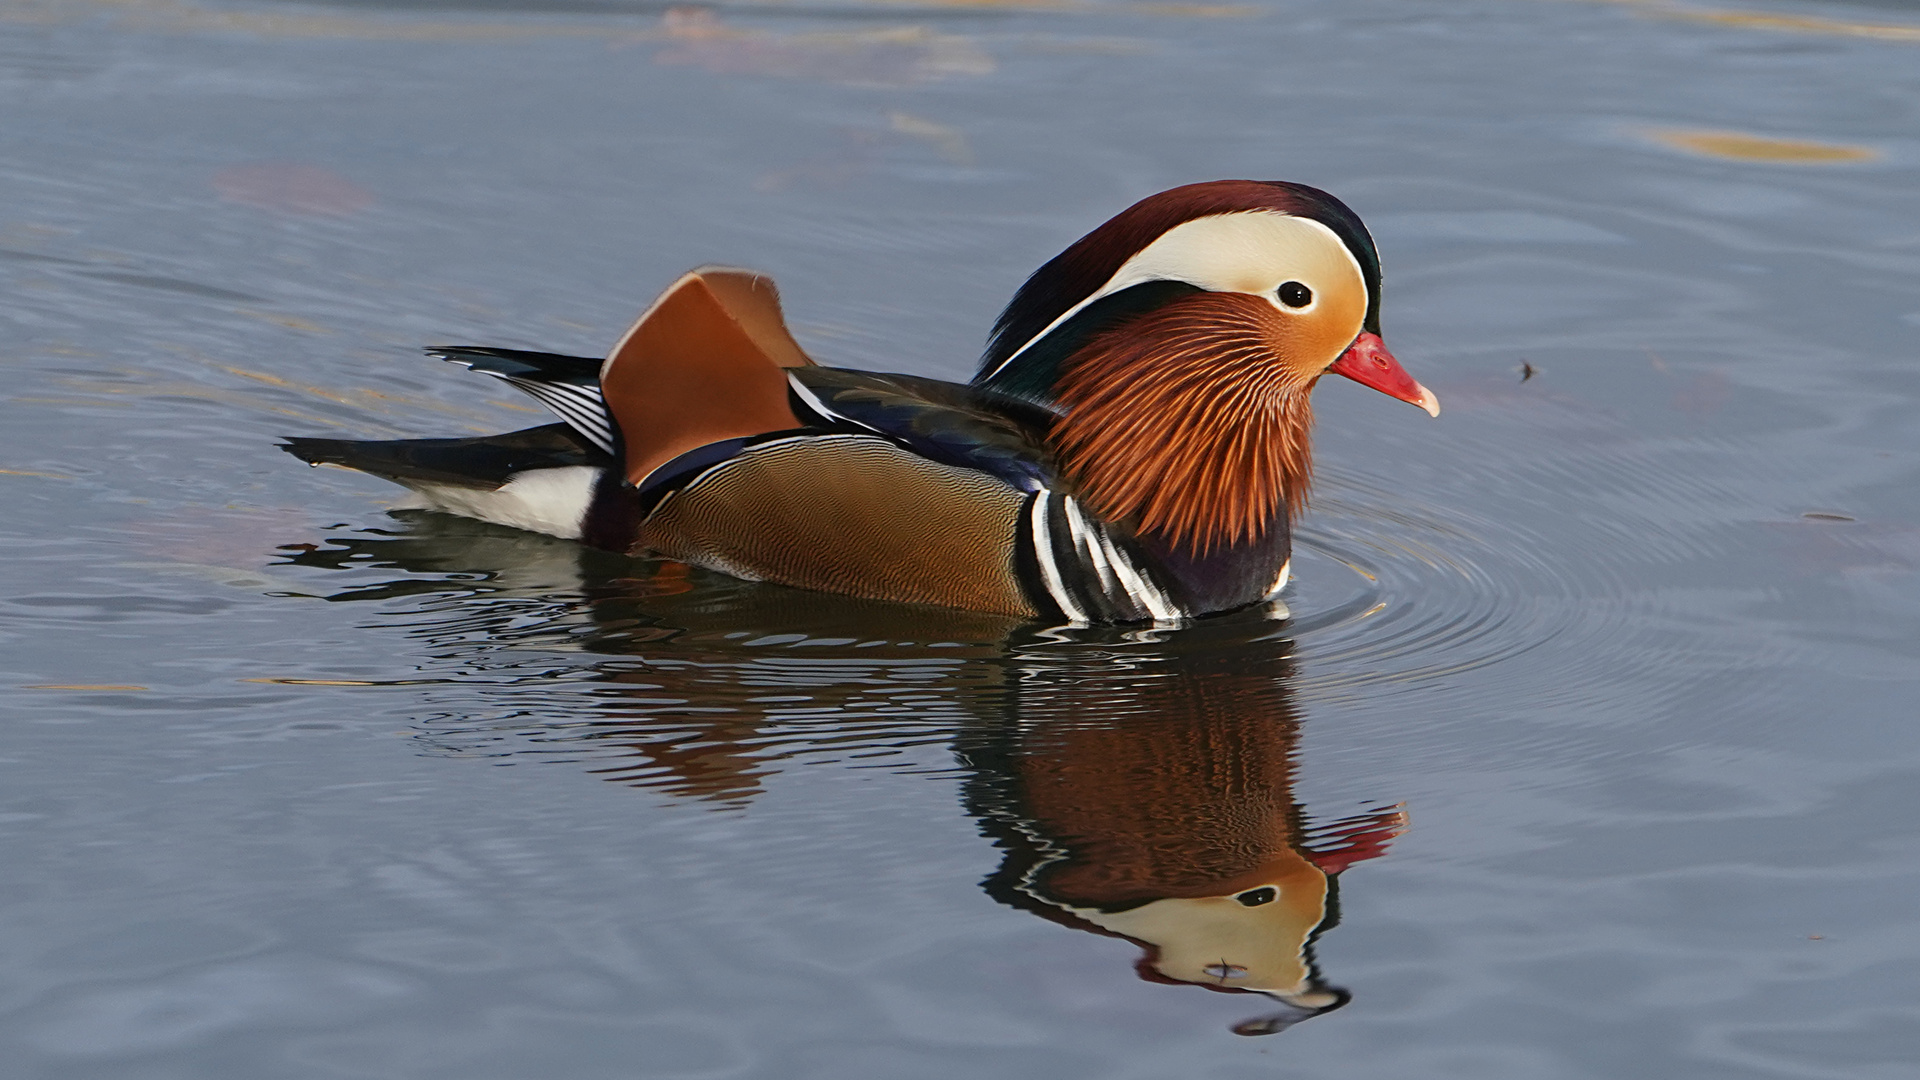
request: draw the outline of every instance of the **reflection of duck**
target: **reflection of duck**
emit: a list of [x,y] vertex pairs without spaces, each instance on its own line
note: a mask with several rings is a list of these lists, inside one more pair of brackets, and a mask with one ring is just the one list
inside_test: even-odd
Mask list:
[[[572,646],[600,654],[591,683],[568,679],[553,727],[523,743],[535,714],[516,707],[508,735],[480,732],[470,746],[488,754],[571,754],[602,779],[726,806],[743,806],[759,793],[766,776],[805,756],[859,757],[916,744],[952,741],[965,769],[964,804],[1006,853],[984,886],[993,898],[1067,926],[1131,940],[1146,950],[1136,970],[1144,979],[1271,996],[1282,1009],[1235,1029],[1248,1034],[1272,1032],[1345,1003],[1346,993],[1325,983],[1314,966],[1312,943],[1337,920],[1337,876],[1352,863],[1379,855],[1406,823],[1396,807],[1313,828],[1293,795],[1297,730],[1285,643],[1257,613],[1222,617],[1176,631],[1036,633],[1017,620],[821,596],[739,582],[665,562],[636,563],[476,524],[424,518],[411,535],[375,541],[342,540],[290,556],[310,567],[462,569],[459,589],[483,591],[551,556],[541,580],[556,598],[551,625]],[[526,605],[486,603],[458,626],[489,646],[528,633]],[[333,597],[390,597],[412,590],[390,582]],[[470,560],[478,541],[499,544],[492,572]],[[764,639],[807,640],[806,649],[751,649],[746,643]],[[577,552],[572,579],[561,581],[561,564]],[[889,693],[911,695],[911,708],[892,703]],[[457,741],[465,726],[431,736]]]
[[686,275],[653,304],[606,360],[473,347],[441,350],[444,357],[504,379],[549,405],[566,423],[486,438],[364,442],[294,438],[286,449],[311,463],[344,464],[413,488],[422,506],[555,535],[622,552],[655,553],[747,578],[853,595],[1079,623],[1167,621],[1251,605],[1276,594],[1288,577],[1289,515],[1303,504],[1309,473],[1310,390],[1324,372],[1339,373],[1438,414],[1436,399],[1400,368],[1379,337],[1380,271],[1374,244],[1358,218],[1332,195],[1299,184],[1223,181],[1177,188],[1138,202],[1046,264],[1020,289],[997,323],[979,373],[970,384],[816,367],[788,334],[771,281],[753,273],[713,267]]
[[[354,573],[356,582],[322,595],[335,602],[390,602],[412,595],[469,594],[485,602],[450,606],[419,627],[440,642],[472,642],[481,654],[496,654],[503,643],[544,644],[599,655],[588,679],[567,682],[555,732],[538,737],[538,748],[480,733],[458,718],[436,726],[429,738],[437,744],[467,742],[489,753],[514,753],[500,742],[538,753],[584,753],[594,774],[605,780],[725,805],[739,805],[760,793],[761,779],[808,745],[779,735],[798,716],[857,716],[885,689],[888,672],[965,673],[958,681],[972,692],[976,676],[991,684],[1006,641],[1023,633],[1022,620],[974,612],[945,611],[754,584],[671,561],[626,559],[530,533],[452,517],[408,513],[403,530],[371,538],[349,536],[281,548],[287,565]],[[781,662],[788,652],[747,647],[766,637],[836,644]],[[770,695],[803,700],[790,711],[766,700]],[[592,690],[590,712],[581,716],[580,690]],[[527,731],[531,718],[516,715],[511,730]]]
[[1028,673],[1019,686],[1017,718],[962,751],[975,770],[967,802],[1008,854],[986,887],[996,899],[1071,926],[1126,938],[1146,949],[1137,969],[1144,979],[1270,995],[1285,1010],[1235,1028],[1243,1034],[1265,1034],[1346,1003],[1346,992],[1324,984],[1314,966],[1311,943],[1337,920],[1335,876],[1353,862],[1378,855],[1405,824],[1398,808],[1356,817],[1312,833],[1292,793],[1297,725],[1289,703],[1284,660],[1263,664],[1243,651],[1240,656],[1159,658],[1130,672],[1098,674],[1089,667]]

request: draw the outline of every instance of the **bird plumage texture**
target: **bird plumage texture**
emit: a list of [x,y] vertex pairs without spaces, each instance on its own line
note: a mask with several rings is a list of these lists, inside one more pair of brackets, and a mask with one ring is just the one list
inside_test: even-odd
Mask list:
[[1341,202],[1319,190],[1280,182],[1222,181],[1177,188],[1141,201],[1071,246],[1026,281],[995,325],[972,383],[816,366],[787,331],[772,281],[753,272],[712,266],[686,274],[661,295],[604,360],[513,350],[453,346],[428,351],[514,385],[549,407],[564,423],[487,438],[364,442],[295,438],[285,448],[307,462],[357,468],[413,489],[416,505],[543,531],[630,554],[665,556],[756,581],[1075,623],[1173,621],[1253,604],[1278,594],[1290,567],[1290,518],[1303,508],[1310,479],[1311,388],[1329,369],[1438,413],[1433,396],[1403,371],[1378,338],[1380,262],[1363,225]]
[[1304,505],[1311,469],[1308,441],[1312,418],[1303,378],[1281,366],[1262,362],[1261,354],[1281,328],[1269,304],[1240,293],[1206,293],[1137,318],[1089,343],[1087,358],[1064,373],[1056,394],[1064,412],[1053,438],[1067,473],[1103,520],[1134,520],[1138,529],[1200,552],[1251,541],[1268,528],[1275,512],[1297,513]]

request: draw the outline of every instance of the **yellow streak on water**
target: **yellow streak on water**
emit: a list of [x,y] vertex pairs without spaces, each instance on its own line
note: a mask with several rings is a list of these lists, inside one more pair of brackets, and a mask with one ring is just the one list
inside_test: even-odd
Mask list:
[[37,471],[0,468],[0,474],[58,479],[73,479],[72,477],[60,474]]
[[1862,37],[1880,40],[1920,43],[1920,26],[1866,23],[1812,16],[1785,15],[1734,10],[1696,10],[1684,8],[1671,8],[1659,12],[1665,17],[1705,23],[1768,30],[1829,35]]
[[1693,7],[1665,0],[1597,0],[1597,2],[1618,4],[1634,8],[1651,17],[1741,28],[1793,33],[1857,37],[1886,41],[1920,43],[1920,26],[1909,24],[1873,23],[1823,17],[1737,9]]
[[1670,147],[1697,154],[1733,160],[1801,164],[1817,164],[1866,161],[1878,158],[1881,153],[1873,147],[1770,137],[1728,130],[1651,128],[1644,131],[1647,136]]
[[1261,8],[1245,5],[1186,3],[1148,3],[1125,4],[1124,10],[1135,13],[1176,17],[1217,18],[1252,18],[1264,14]]
[[266,373],[256,372],[227,365],[220,365],[226,372],[283,389],[287,389],[311,395],[337,403],[351,405],[356,403],[352,398],[344,394],[315,386],[300,384],[284,378]]
[[975,164],[975,156],[966,135],[958,129],[901,111],[896,110],[888,113],[889,126],[896,132],[924,140],[933,146],[944,160],[954,165],[969,166]]

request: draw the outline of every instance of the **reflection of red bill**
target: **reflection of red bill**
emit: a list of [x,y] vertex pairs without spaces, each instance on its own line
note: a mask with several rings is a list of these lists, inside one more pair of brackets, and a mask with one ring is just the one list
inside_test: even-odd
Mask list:
[[1417,405],[1436,418],[1440,412],[1440,406],[1434,394],[1411,377],[1388,350],[1380,336],[1372,333],[1362,333],[1349,348],[1328,370],[1401,400]]

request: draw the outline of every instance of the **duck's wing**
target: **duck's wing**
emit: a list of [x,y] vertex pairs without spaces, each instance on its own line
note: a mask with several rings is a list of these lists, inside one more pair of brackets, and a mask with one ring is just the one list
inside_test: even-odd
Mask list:
[[1056,468],[1042,437],[1051,416],[1024,403],[974,387],[915,376],[816,367],[785,327],[774,283],[764,275],[727,267],[702,267],[677,280],[641,315],[605,361],[545,352],[464,346],[434,347],[429,353],[497,378],[533,396],[596,447],[621,457],[628,482],[644,487],[655,472],[692,453],[711,464],[741,440],[810,428],[879,434],[937,462],[983,471],[1027,493],[1055,484]]
[[858,596],[1024,616],[1035,614],[1020,548],[1023,507],[1033,498],[984,471],[944,464],[873,432],[825,431],[815,428],[713,444],[664,467],[637,492],[635,547],[745,578]]
[[457,346],[427,347],[426,353],[500,379],[535,398],[602,452],[615,454],[615,430],[600,392],[599,379],[604,360],[533,351],[483,347]]
[[734,268],[711,266],[693,270],[674,283],[645,311],[606,360],[535,351],[471,346],[432,346],[427,353],[499,379],[532,396],[601,451],[624,458],[636,482],[657,465],[700,443],[794,426],[780,370],[811,363],[784,325],[776,288],[767,276]]
[[1014,482],[1033,470],[1008,464],[1032,449],[1016,425],[979,408],[958,385],[820,369],[811,363],[783,328],[771,282],[742,272],[698,271],[675,283],[617,347],[602,376],[603,394],[621,435],[634,520],[619,547],[653,552],[745,578],[862,596],[1022,615],[1034,612],[1024,593],[1015,540],[1026,491]]
[[1037,445],[1018,424],[985,408],[961,385],[826,369],[812,365],[780,324],[770,281],[728,273],[696,272],[676,283],[636,325],[610,358],[602,378],[605,400],[618,422],[631,494],[632,526],[589,530],[590,542],[660,554],[742,577],[878,599],[917,602],[1022,616],[1035,612],[1026,598],[1017,546],[1021,509],[1035,483]]
[[639,485],[659,467],[687,453],[709,445],[803,427],[790,406],[786,370],[812,364],[785,328],[772,279],[752,272],[722,267],[705,267],[686,274],[667,289],[622,338],[605,363],[600,376],[600,391],[616,427],[627,479]]
[[945,464],[980,470],[1025,493],[1058,486],[1056,464],[1043,439],[1050,416],[1024,404],[970,386],[910,375],[873,373],[811,366],[787,372],[799,415],[811,424],[846,430],[863,430],[888,437],[916,453]]

